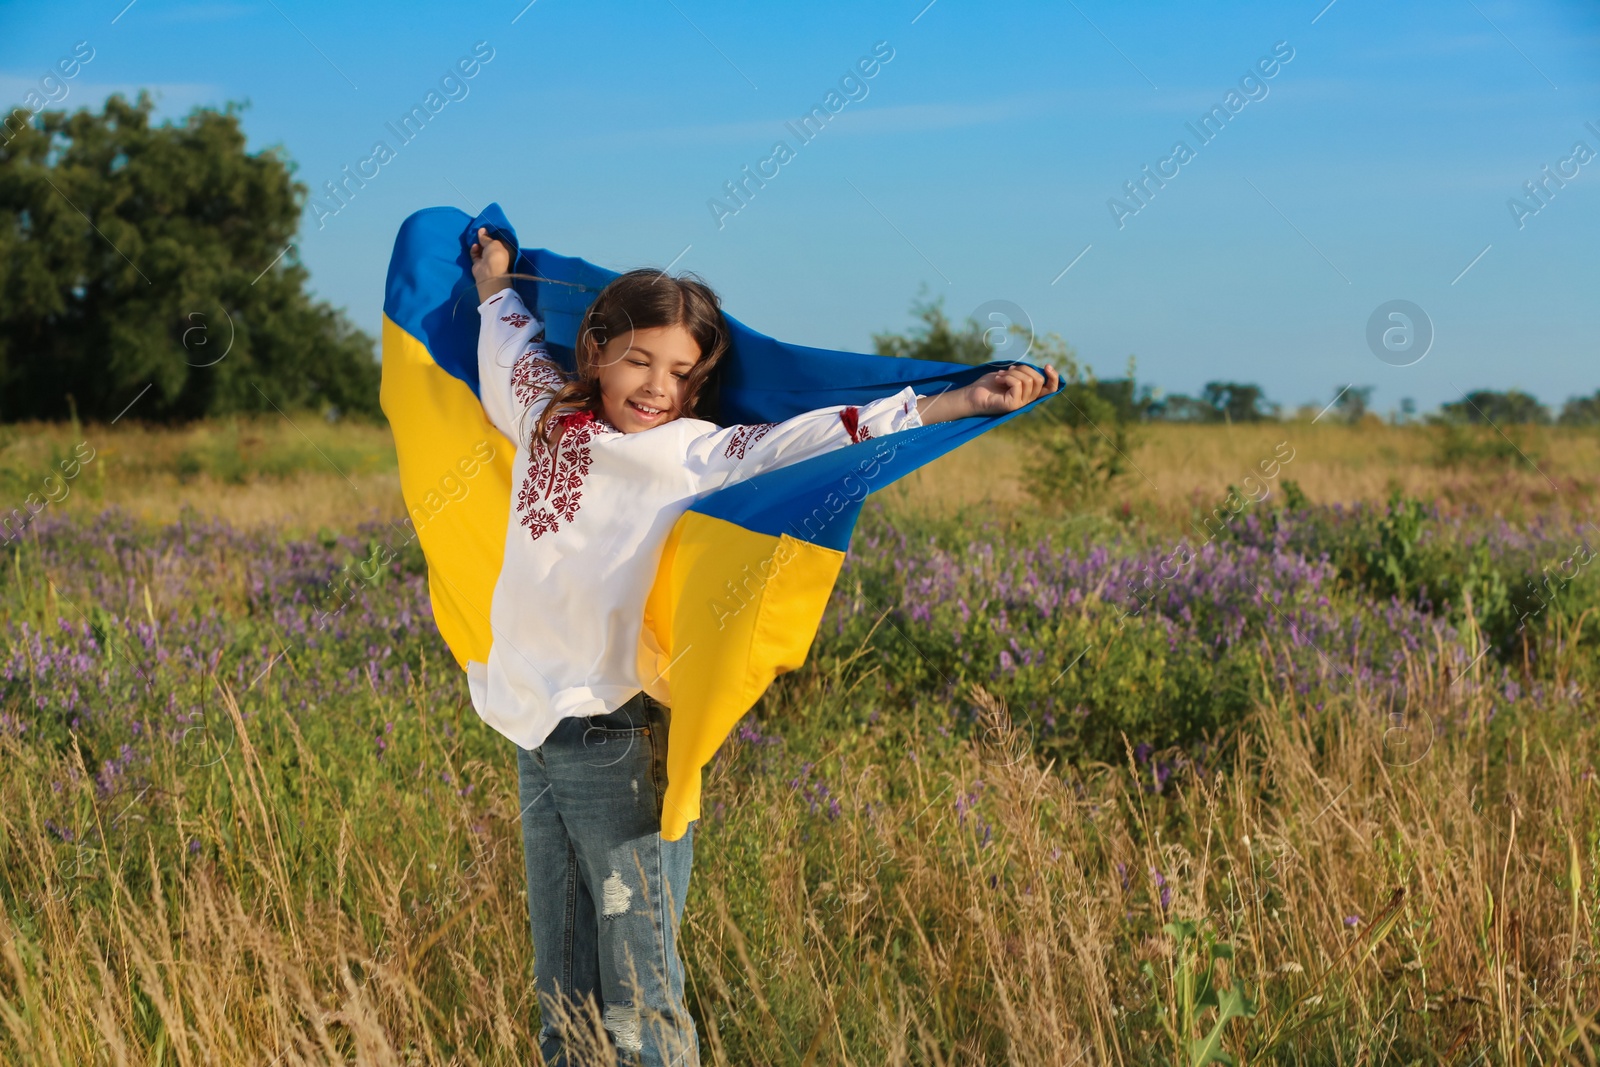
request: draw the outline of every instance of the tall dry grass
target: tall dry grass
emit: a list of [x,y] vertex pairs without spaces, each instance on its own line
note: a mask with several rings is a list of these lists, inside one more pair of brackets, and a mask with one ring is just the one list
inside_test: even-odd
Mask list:
[[[241,526],[272,525],[299,532],[404,514],[392,435],[387,427],[351,420],[332,425],[311,413],[205,420],[178,429],[149,426],[130,419],[115,425],[28,423],[0,427],[0,515],[24,506],[29,495],[50,501],[45,508],[89,516],[105,507],[117,507],[149,522],[170,523],[188,509]],[[45,480],[80,441],[93,450],[93,458],[61,488],[46,489]]]
[[[937,751],[917,720],[838,742],[821,763],[839,784],[840,817],[813,816],[754,749],[733,741],[714,766],[706,791],[724,813],[701,822],[683,943],[706,1063],[723,1064],[1185,1064],[1188,1042],[1210,1028],[1208,1012],[1183,1017],[1176,946],[1162,924],[1186,919],[1234,948],[1216,984],[1240,983],[1259,1011],[1226,1027],[1224,1045],[1243,1063],[1554,1063],[1592,1054],[1600,986],[1594,973],[1599,848],[1592,740],[1566,744],[1572,721],[1496,728],[1489,695],[1472,681],[1431,676],[1417,663],[1410,723],[1389,724],[1355,698],[1327,708],[1267,707],[1205,773],[1179,772],[1157,792],[1134,761],[1065,775],[1033,762],[1000,702],[978,691],[988,719],[977,740]],[[489,824],[475,864],[425,871],[454,850],[411,817],[404,797],[346,797],[286,713],[266,710],[245,720],[227,689],[221,691],[239,744],[216,762],[227,789],[201,791],[175,761],[157,778],[161,819],[207,843],[202,858],[156,856],[148,827],[97,811],[117,847],[64,867],[36,813],[55,758],[4,740],[0,794],[10,906],[0,914],[0,1051],[15,1064],[538,1063],[513,765],[478,767],[486,800],[447,802],[442,825]],[[393,804],[391,834],[374,833],[376,803]],[[1449,726],[1426,748],[1413,746],[1427,720]]]

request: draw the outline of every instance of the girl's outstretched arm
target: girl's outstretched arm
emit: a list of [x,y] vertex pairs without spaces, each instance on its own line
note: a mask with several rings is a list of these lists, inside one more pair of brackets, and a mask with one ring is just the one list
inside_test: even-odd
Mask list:
[[897,393],[861,406],[840,405],[816,409],[779,423],[730,426],[701,435],[690,442],[687,462],[691,471],[711,489],[871,438],[880,438],[907,428],[971,416],[1006,414],[1059,387],[1059,378],[1053,366],[1047,366],[1044,374],[1025,364],[995,370],[962,388],[933,395],[919,395],[909,385]]
[[1018,363],[988,374],[960,389],[918,398],[918,408],[923,424],[930,424],[978,415],[1000,415],[1019,409],[1045,393],[1053,393],[1059,386],[1059,377],[1053,365],[1047,365],[1043,374],[1031,366]]
[[924,424],[918,411],[919,397],[909,385],[896,393],[862,405],[835,405],[808,411],[782,422],[728,426],[705,433],[689,441],[686,463],[692,474],[709,490],[871,438],[876,438]]

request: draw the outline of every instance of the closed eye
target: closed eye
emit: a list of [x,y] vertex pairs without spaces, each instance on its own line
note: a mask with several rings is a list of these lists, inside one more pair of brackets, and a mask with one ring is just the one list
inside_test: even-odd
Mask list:
[[[631,359],[626,361],[632,365],[644,367],[650,365],[644,360]],[[675,377],[680,380],[685,380],[688,376],[688,372],[673,372]]]

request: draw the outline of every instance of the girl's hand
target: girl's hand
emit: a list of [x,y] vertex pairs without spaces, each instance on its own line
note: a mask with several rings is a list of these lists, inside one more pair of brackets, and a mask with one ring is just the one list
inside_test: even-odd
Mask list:
[[922,423],[929,424],[978,415],[1001,415],[1017,410],[1047,392],[1055,392],[1059,387],[1059,375],[1053,366],[1047,365],[1043,374],[1029,365],[1015,364],[1000,370],[991,372],[956,392],[922,397],[918,404]]
[[511,250],[505,242],[489,236],[485,226],[478,229],[478,241],[471,246],[472,274],[477,286],[480,303],[494,293],[511,286],[506,276],[511,262]]
[[972,415],[1001,415],[1017,410],[1047,392],[1054,392],[1059,386],[1059,377],[1054,367],[1047,364],[1044,375],[1031,366],[1019,363],[988,374],[966,387]]

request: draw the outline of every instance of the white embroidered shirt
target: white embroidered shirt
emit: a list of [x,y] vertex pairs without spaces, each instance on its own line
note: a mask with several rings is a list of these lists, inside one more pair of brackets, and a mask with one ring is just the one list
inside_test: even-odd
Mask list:
[[655,644],[643,630],[643,611],[665,541],[678,518],[697,499],[728,484],[847,445],[922,424],[911,386],[865,405],[823,407],[782,422],[721,427],[709,421],[684,417],[635,433],[622,433],[600,414],[567,414],[554,454],[531,440],[533,426],[565,375],[544,348],[542,324],[513,289],[505,289],[480,304],[480,398],[489,421],[517,445],[512,472],[512,499],[502,568],[491,601],[492,642],[487,664],[469,660],[467,673],[474,709],[489,725],[525,749],[537,748],[563,717],[605,714],[646,688],[670,705],[663,678],[641,678],[642,643]]

